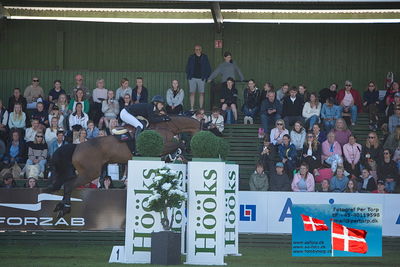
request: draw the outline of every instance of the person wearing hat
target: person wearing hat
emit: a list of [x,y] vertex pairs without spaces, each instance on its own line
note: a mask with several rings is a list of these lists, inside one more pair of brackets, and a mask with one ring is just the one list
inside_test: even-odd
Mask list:
[[393,115],[395,111],[394,111],[396,107],[400,105],[400,92],[398,92],[394,94],[394,101],[392,102],[388,105],[387,114],[387,118],[388,118]]
[[165,101],[163,97],[159,95],[157,95],[152,98],[151,103],[139,103],[130,105],[121,110],[120,117],[122,121],[135,127],[136,129],[135,138],[137,138],[144,128],[143,124],[135,117],[141,116],[147,119],[151,123],[155,123],[165,121],[169,121],[170,119],[164,110],[164,105]]
[[377,189],[371,192],[372,193],[380,193],[384,194],[387,193],[385,189],[385,184],[384,180],[379,179],[377,182]]
[[290,191],[291,189],[290,181],[288,176],[284,171],[284,164],[281,162],[277,162],[275,165],[275,171],[271,171],[270,177],[269,190],[272,191]]
[[390,116],[389,119],[388,130],[391,134],[392,133],[394,132],[397,125],[400,125],[400,105],[399,105],[395,107],[394,111],[395,111],[394,115]]

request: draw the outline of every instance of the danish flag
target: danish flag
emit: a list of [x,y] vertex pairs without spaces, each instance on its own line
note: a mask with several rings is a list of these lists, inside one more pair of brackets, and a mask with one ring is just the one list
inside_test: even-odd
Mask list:
[[357,229],[349,228],[343,225],[332,222],[332,246],[333,250],[338,250],[352,252],[361,253],[365,254],[368,250],[368,246],[366,240],[365,240],[367,233],[365,230],[361,230]]
[[304,225],[304,230],[307,231],[327,231],[328,229],[328,227],[323,220],[321,220],[302,214],[301,215]]

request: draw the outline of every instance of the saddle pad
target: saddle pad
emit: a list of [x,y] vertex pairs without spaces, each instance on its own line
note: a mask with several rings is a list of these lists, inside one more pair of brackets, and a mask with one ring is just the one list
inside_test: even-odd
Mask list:
[[119,129],[117,128],[116,128],[112,129],[113,136],[114,135],[120,135],[125,134],[129,131],[125,128]]

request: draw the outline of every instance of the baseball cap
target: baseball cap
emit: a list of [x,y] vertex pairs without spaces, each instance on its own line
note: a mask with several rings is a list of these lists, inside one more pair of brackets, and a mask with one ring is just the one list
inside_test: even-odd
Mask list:
[[377,184],[383,184],[384,185],[385,184],[384,180],[380,179],[378,181],[377,179]]
[[394,94],[394,97],[400,97],[400,92],[398,92]]
[[284,165],[282,162],[277,162],[275,166],[276,167],[282,167],[283,169]]

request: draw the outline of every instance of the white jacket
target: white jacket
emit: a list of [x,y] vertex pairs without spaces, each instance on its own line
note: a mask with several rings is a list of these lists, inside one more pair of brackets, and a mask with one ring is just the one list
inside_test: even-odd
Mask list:
[[79,117],[76,114],[75,117],[72,113],[69,117],[69,124],[70,130],[72,130],[72,126],[76,125],[80,125],[85,129],[87,128],[88,116],[86,113],[82,112],[83,116]]
[[304,105],[302,113],[302,115],[306,120],[310,118],[315,115],[319,117],[320,116],[321,108],[321,103],[318,103],[317,108],[311,108],[309,101],[308,103],[307,101]]
[[218,118],[213,117],[215,116],[210,115],[209,117],[209,121],[211,124],[215,124],[217,129],[218,129],[218,131],[222,133],[224,129],[224,119],[222,115],[219,115]]

